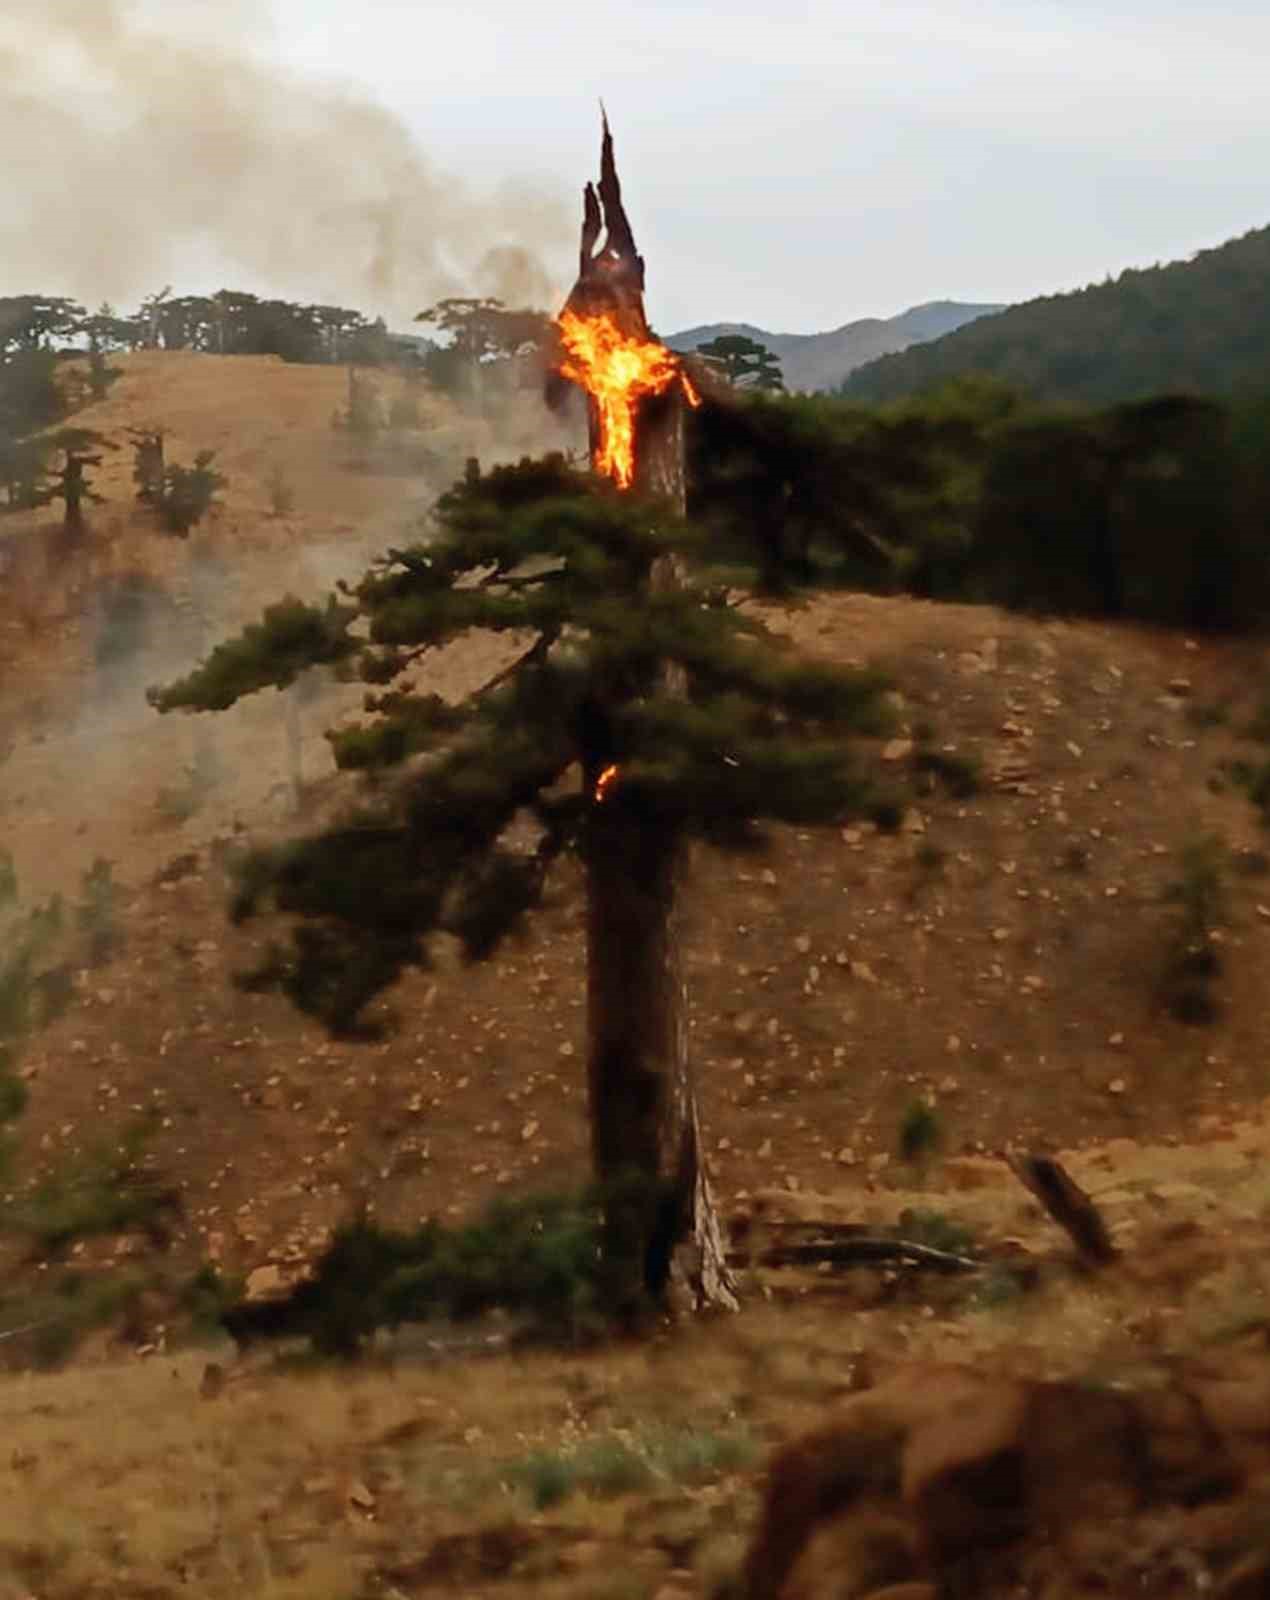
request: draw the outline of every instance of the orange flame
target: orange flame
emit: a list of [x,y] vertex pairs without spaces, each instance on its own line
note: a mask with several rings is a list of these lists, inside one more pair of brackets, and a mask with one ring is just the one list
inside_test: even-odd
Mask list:
[[594,461],[595,470],[613,478],[622,489],[630,488],[634,478],[635,404],[644,396],[662,393],[678,379],[691,406],[701,402],[675,354],[660,343],[626,336],[607,314],[585,319],[566,309],[558,320],[567,357],[560,370],[563,376],[581,385],[595,400],[599,414],[599,438]]
[[598,775],[594,789],[594,802],[600,805],[609,797],[616,785],[619,774],[619,767],[614,764],[609,764]]

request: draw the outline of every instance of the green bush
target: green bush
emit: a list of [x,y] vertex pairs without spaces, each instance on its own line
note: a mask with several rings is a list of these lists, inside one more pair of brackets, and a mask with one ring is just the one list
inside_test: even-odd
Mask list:
[[943,1138],[942,1120],[937,1109],[926,1101],[919,1098],[910,1104],[902,1117],[898,1137],[898,1148],[903,1161],[918,1163],[930,1157],[941,1145]]
[[168,530],[184,539],[213,506],[217,494],[226,481],[223,475],[211,466],[216,452],[200,451],[191,466],[176,464],[165,468],[160,508],[163,521]]
[[526,1337],[572,1342],[600,1334],[610,1325],[609,1276],[601,1256],[602,1207],[589,1195],[549,1195],[497,1201],[477,1220],[451,1228],[432,1221],[413,1233],[392,1232],[361,1218],[339,1229],[311,1278],[283,1300],[234,1306],[222,1322],[240,1342],[262,1337],[307,1337],[321,1354],[349,1357],[375,1329],[446,1317],[460,1322],[499,1308],[524,1318]]
[[0,1229],[27,1239],[35,1252],[43,1256],[56,1256],[79,1239],[141,1228],[158,1243],[166,1240],[165,1219],[180,1209],[177,1195],[141,1168],[141,1157],[150,1126],[149,1120],[140,1120],[127,1129],[118,1144],[101,1143],[77,1159],[69,1160],[0,1210]]
[[525,1493],[535,1510],[544,1510],[580,1492],[599,1498],[614,1498],[651,1489],[658,1481],[698,1485],[751,1464],[757,1452],[756,1442],[747,1432],[668,1428],[663,1430],[637,1431],[627,1437],[606,1435],[590,1438],[568,1451],[537,1450],[522,1458],[503,1465],[498,1472],[500,1480]]
[[1221,1007],[1213,987],[1222,970],[1221,953],[1212,935],[1226,921],[1228,853],[1220,837],[1205,834],[1188,841],[1181,851],[1179,876],[1166,888],[1165,899],[1176,909],[1168,934],[1161,981],[1163,1003],[1177,1020],[1195,1025],[1215,1021]]
[[99,857],[81,878],[81,899],[77,909],[77,919],[88,966],[101,966],[118,953],[122,938],[117,915],[117,887],[114,882],[111,862]]
[[913,1207],[901,1213],[897,1233],[905,1241],[920,1244],[952,1254],[967,1255],[973,1250],[974,1236],[967,1227],[949,1218],[942,1212]]
[[56,1369],[69,1360],[87,1333],[114,1323],[137,1305],[146,1285],[136,1273],[117,1271],[103,1273],[69,1270],[17,1296],[0,1300],[0,1331],[9,1335],[0,1346],[5,1365],[14,1368]]
[[913,756],[914,770],[920,774],[927,774],[942,784],[954,798],[968,798],[978,793],[982,786],[980,765],[973,757],[961,755],[954,752],[938,750],[929,745],[919,745]]

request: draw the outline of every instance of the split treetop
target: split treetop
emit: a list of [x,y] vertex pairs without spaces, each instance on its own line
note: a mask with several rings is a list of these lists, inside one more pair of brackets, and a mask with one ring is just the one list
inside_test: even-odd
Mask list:
[[692,406],[700,402],[678,356],[651,336],[643,305],[645,272],[622,201],[607,116],[603,118],[600,181],[586,184],[578,278],[557,320],[562,349],[557,375],[580,386],[591,399],[591,450],[593,467],[627,489],[634,484],[637,458],[637,407],[645,398],[664,394],[675,385]]

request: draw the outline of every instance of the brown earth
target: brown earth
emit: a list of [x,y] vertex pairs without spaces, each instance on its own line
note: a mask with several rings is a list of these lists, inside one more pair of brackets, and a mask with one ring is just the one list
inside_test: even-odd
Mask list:
[[[1259,708],[1266,676],[1258,647],[1086,623],[1040,623],[981,608],[843,595],[765,614],[809,651],[885,667],[897,688],[901,734],[867,758],[892,775],[904,812],[899,830],[778,831],[765,857],[695,860],[686,902],[694,1045],[710,1159],[726,1210],[777,1204],[859,1220],[921,1205],[1046,1258],[1061,1248],[1024,1194],[974,1161],[1013,1144],[1070,1152],[1134,1258],[1162,1262],[1159,1279],[1057,1280],[1019,1305],[977,1317],[878,1274],[772,1283],[736,1323],[677,1336],[673,1381],[657,1348],[587,1361],[482,1367],[482,1402],[461,1371],[405,1383],[253,1378],[208,1407],[194,1405],[190,1360],[112,1369],[153,1440],[112,1440],[98,1369],[0,1389],[10,1431],[33,1435],[28,1508],[0,1537],[14,1574],[39,1595],[168,1593],[178,1555],[204,1593],[347,1594],[382,1539],[393,1545],[380,1593],[420,1593],[435,1577],[472,1594],[481,1558],[460,1541],[447,1556],[387,1513],[376,1482],[371,1510],[344,1496],[344,1467],[372,1473],[376,1417],[409,1423],[434,1386],[447,1421],[399,1507],[467,1540],[488,1521],[487,1496],[470,1517],[433,1492],[448,1472],[535,1445],[560,1447],[571,1384],[600,1388],[605,1426],[681,1414],[713,1429],[753,1415],[762,1438],[787,1437],[820,1412],[866,1344],[873,1360],[990,1358],[1025,1376],[1064,1376],[1214,1336],[1214,1328],[1266,1315],[1264,1114],[1270,1068],[1261,984],[1270,914],[1258,813],[1218,772],[1223,759],[1262,757],[1241,731]],[[108,964],[75,970],[73,1005],[29,1045],[15,1197],[155,1109],[146,1162],[180,1193],[181,1217],[165,1251],[131,1234],[77,1245],[79,1265],[185,1274],[206,1258],[243,1273],[268,1263],[294,1276],[356,1201],[395,1221],[465,1213],[494,1194],[575,1181],[585,1170],[581,924],[576,875],[562,870],[533,932],[484,968],[413,974],[391,998],[400,1025],[381,1044],[332,1044],[277,997],[243,994],[228,978],[260,951],[266,931],[227,925],[223,861],[236,843],[294,827],[281,704],[271,692],[209,723],[221,779],[185,816],[192,723],[151,714],[141,691],[287,589],[312,594],[408,529],[435,481],[355,469],[329,419],[344,397],[342,373],[255,359],[152,355],[130,358],[111,396],[76,419],[120,439],[126,426],[164,425],[172,460],[212,447],[229,478],[223,508],[187,546],[161,536],[132,503],[126,445],[103,471],[87,544],[68,552],[47,523],[0,523],[11,553],[0,611],[0,840],[15,859],[25,902],[76,888],[95,858],[113,862],[123,946]],[[1217,1021],[1187,1028],[1160,1004],[1174,909],[1161,898],[1187,841],[1217,831],[1231,849]],[[554,1589],[501,1582],[496,1593],[704,1593],[706,1556],[679,1580],[622,1518],[660,1518],[637,1502],[589,1506],[585,1531],[547,1544],[597,1543],[586,1578],[552,1567]],[[101,591],[135,571],[181,602],[125,674],[105,684],[95,662]],[[94,1484],[79,1544],[96,1577],[59,1576],[43,1534],[19,1561],[15,1536],[70,1483]],[[339,792],[319,731],[357,699],[327,686],[303,708],[310,819]],[[899,1122],[917,1099],[935,1106],[945,1159],[916,1170],[897,1156]],[[964,758],[982,775],[976,792],[958,796],[914,770],[908,735]],[[498,666],[496,647],[473,639],[437,662],[437,687],[458,694]],[[187,1474],[185,1509],[157,1532],[153,1510],[173,1463],[192,1450],[219,1499]],[[452,453],[496,451],[496,430],[440,411]],[[8,1306],[40,1275],[14,1244],[0,1269]],[[273,1460],[334,1486],[299,1497],[300,1533]],[[728,1488],[724,1533],[739,1538],[754,1497],[745,1475]],[[538,1523],[488,1558],[511,1572],[543,1544]],[[297,487],[294,515],[270,516],[268,476],[279,464]],[[161,1347],[170,1309],[160,1296],[129,1339]],[[100,1529],[121,1516],[134,1531],[127,1558],[103,1556]],[[599,1587],[629,1555],[654,1587]],[[211,573],[191,627],[192,546]],[[548,428],[531,417],[510,448],[533,448]],[[1196,1227],[1185,1254],[1158,1229]],[[295,1441],[267,1442],[303,1411]],[[286,1577],[293,1546],[308,1576]]]

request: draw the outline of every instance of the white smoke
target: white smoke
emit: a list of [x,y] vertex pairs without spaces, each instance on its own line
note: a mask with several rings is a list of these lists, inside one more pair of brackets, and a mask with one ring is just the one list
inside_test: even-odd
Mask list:
[[528,183],[509,180],[492,193],[477,193],[456,176],[436,169],[398,116],[361,95],[291,76],[262,53],[270,38],[259,5],[230,0],[205,10],[182,0],[151,13],[123,0],[6,0],[0,11],[0,141],[8,154],[0,204],[0,292],[58,292],[130,303],[170,282],[182,290],[221,271],[238,287],[320,302],[349,304],[401,324],[438,296],[476,292],[545,307],[560,297],[560,274],[574,229],[571,204]]

